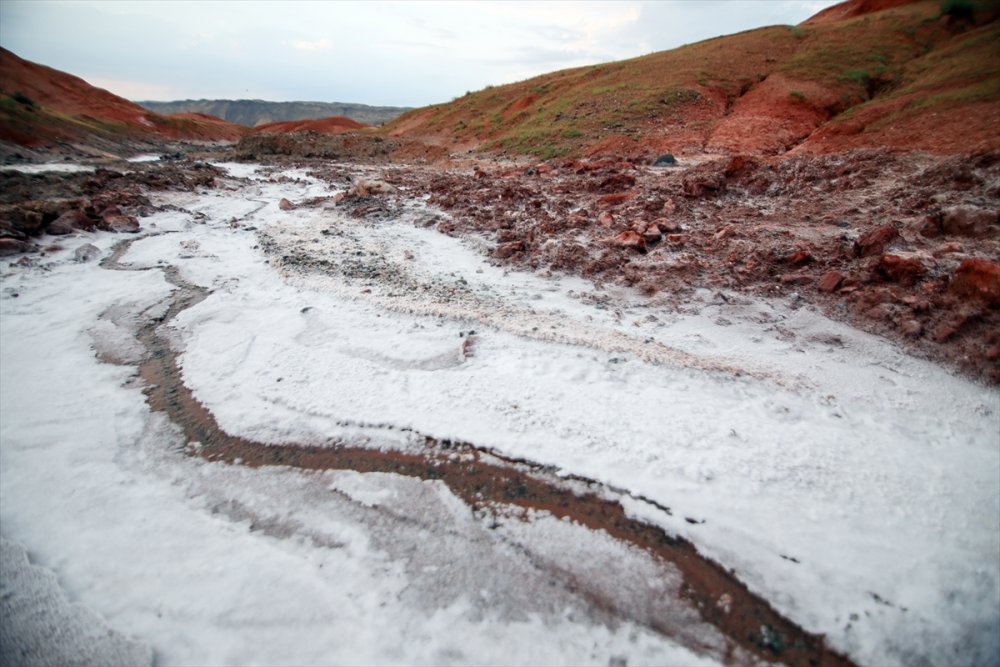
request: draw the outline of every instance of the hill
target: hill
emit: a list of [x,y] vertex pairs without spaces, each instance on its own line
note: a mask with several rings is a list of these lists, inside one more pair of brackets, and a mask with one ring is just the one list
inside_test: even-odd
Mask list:
[[333,134],[351,131],[365,128],[367,126],[344,116],[332,116],[327,118],[309,119],[291,121],[275,122],[257,126],[253,129],[253,133],[316,132],[326,134]]
[[970,0],[852,0],[824,11],[799,26],[774,26],[721,37],[629,60],[560,71],[509,85],[490,87],[446,103],[410,111],[385,126],[389,134],[458,149],[492,150],[550,158],[566,154],[613,154],[650,157],[658,153],[697,150],[775,154],[791,151],[833,152],[852,148],[880,146],[948,153],[1000,149],[1000,3]]
[[340,102],[275,102],[260,100],[202,100],[163,101],[140,101],[136,103],[156,113],[172,113],[193,112],[210,114],[232,123],[253,127],[275,122],[322,118],[333,116],[344,116],[365,125],[378,125],[389,121],[408,111],[409,107],[382,107]]
[[131,142],[173,139],[219,141],[234,141],[245,133],[246,129],[214,117],[202,114],[184,114],[169,116],[151,112],[123,98],[91,85],[78,77],[22,59],[6,49],[0,48],[0,141],[33,147],[59,143],[81,143],[109,147]]

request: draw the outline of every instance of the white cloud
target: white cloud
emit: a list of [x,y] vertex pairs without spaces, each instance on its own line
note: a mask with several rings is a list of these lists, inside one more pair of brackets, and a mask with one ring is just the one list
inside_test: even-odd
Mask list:
[[331,44],[326,38],[315,41],[296,40],[290,43],[294,49],[308,51],[325,50],[331,48]]

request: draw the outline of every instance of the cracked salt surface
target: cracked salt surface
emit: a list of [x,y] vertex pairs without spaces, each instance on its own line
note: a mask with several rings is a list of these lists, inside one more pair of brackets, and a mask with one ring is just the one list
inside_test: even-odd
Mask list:
[[[873,664],[997,662],[1000,483],[1000,399],[996,390],[972,384],[802,307],[704,292],[681,313],[622,289],[597,289],[581,280],[506,272],[485,262],[480,247],[413,226],[411,219],[369,224],[322,209],[279,210],[277,202],[332,194],[301,170],[274,184],[251,165],[226,165],[234,177],[253,178],[230,195],[217,191],[166,197],[195,214],[163,213],[149,219],[162,234],[137,241],[121,260],[136,267],[175,264],[184,277],[215,292],[177,318],[173,332],[186,383],[229,433],[272,442],[323,442],[339,434],[383,447],[412,447],[399,428],[465,441],[598,480],[672,508],[672,515],[627,495],[622,502],[630,512],[692,541],[805,629],[821,633],[856,661]],[[355,473],[308,475],[286,471],[247,471],[161,453],[175,435],[148,414],[125,369],[96,363],[88,347],[108,324],[97,316],[111,304],[153,305],[170,289],[157,271],[121,274],[57,260],[49,273],[5,275],[23,294],[3,301],[3,377],[2,480],[4,531],[39,553],[78,597],[122,630],[149,641],[166,662],[240,662],[262,655],[265,662],[361,662],[603,662],[627,654],[629,663],[694,663],[686,650],[629,623],[612,628],[560,591],[517,616],[524,601],[510,588],[527,566],[507,563],[485,597],[468,598],[482,577],[460,568],[463,584],[449,589],[433,568],[453,569],[483,536],[464,526],[460,502],[434,483]],[[499,535],[530,544],[536,559],[558,558],[557,544],[576,545],[578,553],[602,553],[601,536],[559,526],[537,516],[530,523],[506,522]],[[355,515],[381,508],[403,524],[414,506],[427,517],[413,540],[391,538]],[[140,594],[125,594],[114,582],[141,580],[151,564],[161,573],[140,592],[169,602],[153,618]],[[449,548],[449,559],[404,557],[401,545],[420,543],[420,529]],[[78,398],[97,392],[116,418],[103,419]],[[334,648],[315,638],[319,624],[352,639]],[[253,622],[254,637],[242,635],[230,615],[247,604],[239,622]],[[122,558],[147,544],[158,547],[149,560]],[[385,625],[402,629],[392,641],[371,632]],[[113,537],[96,545],[87,525]],[[341,615],[328,609],[347,600],[354,606]],[[226,224],[234,217],[260,235]],[[104,562],[125,568],[112,578]],[[271,266],[257,245],[272,247]],[[242,568],[225,567],[238,553]],[[251,583],[245,570],[264,572]],[[328,494],[352,500],[346,508]]]

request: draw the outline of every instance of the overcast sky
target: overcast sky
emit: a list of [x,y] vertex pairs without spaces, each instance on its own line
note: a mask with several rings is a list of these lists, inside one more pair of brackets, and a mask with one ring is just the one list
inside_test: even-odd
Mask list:
[[357,102],[377,105],[416,106],[447,101],[470,91],[560,69],[638,56],[713,37],[768,25],[798,23],[836,0],[682,0],[666,2],[412,2],[245,2],[0,0],[0,44],[23,58],[74,74],[132,100],[169,100],[191,98],[256,98],[279,101],[302,100]]

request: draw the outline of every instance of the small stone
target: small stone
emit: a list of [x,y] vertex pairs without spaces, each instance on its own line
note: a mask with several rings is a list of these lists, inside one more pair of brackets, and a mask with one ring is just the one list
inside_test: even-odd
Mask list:
[[906,335],[910,337],[918,337],[922,332],[923,328],[919,321],[912,319],[906,319],[900,325],[900,330]]
[[655,223],[651,223],[646,226],[642,234],[644,241],[648,244],[653,244],[658,242],[662,239],[662,235],[658,227]]
[[645,252],[646,247],[645,238],[633,230],[626,230],[613,238],[612,243],[619,247],[634,249]]
[[803,285],[812,283],[814,279],[813,276],[806,274],[783,274],[780,279],[782,284],[791,285]]
[[101,256],[101,250],[92,244],[88,243],[77,248],[74,254],[74,260],[81,263],[93,261]]
[[834,292],[841,284],[844,281],[845,277],[842,273],[835,271],[831,271],[824,274],[820,279],[816,287],[822,292]]
[[295,205],[291,203],[287,198],[282,198],[279,203],[279,208],[284,211],[294,210]]
[[673,154],[666,153],[668,154],[663,154],[657,157],[652,164],[652,166],[657,167],[671,167],[677,165],[677,161]]
[[666,238],[669,243],[675,245],[685,245],[688,239],[687,234],[668,234]]
[[799,251],[786,258],[786,262],[794,266],[806,264],[812,262],[814,259],[812,255],[807,251]]

